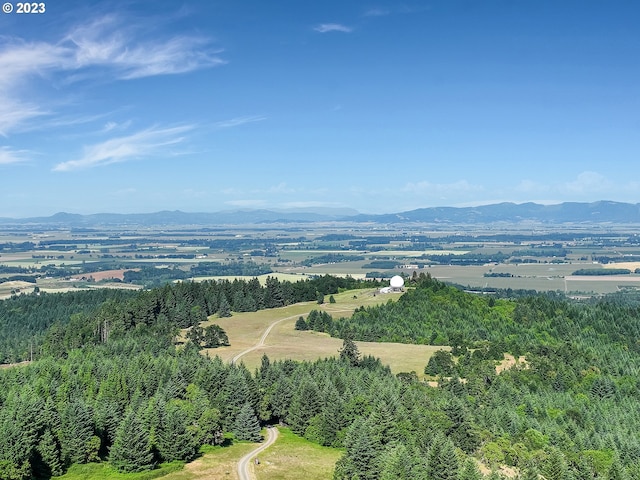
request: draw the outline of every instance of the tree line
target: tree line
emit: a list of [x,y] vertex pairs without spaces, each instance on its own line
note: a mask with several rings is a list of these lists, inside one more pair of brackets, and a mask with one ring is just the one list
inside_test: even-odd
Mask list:
[[101,343],[113,335],[121,335],[134,327],[153,327],[168,331],[193,327],[211,315],[230,316],[232,311],[243,312],[279,307],[303,301],[317,301],[318,294],[329,295],[345,289],[370,288],[380,284],[375,281],[361,281],[350,277],[338,278],[327,275],[296,282],[281,281],[269,276],[263,286],[258,279],[167,283],[160,287],[145,291],[132,292],[127,290],[105,289],[52,294],[43,292],[19,295],[0,302],[0,363],[14,363],[49,354],[58,355],[74,347]]

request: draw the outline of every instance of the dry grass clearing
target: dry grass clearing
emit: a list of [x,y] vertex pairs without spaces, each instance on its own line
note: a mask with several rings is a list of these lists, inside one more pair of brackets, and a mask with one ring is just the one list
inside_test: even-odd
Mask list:
[[11,291],[17,291],[27,293],[31,293],[36,284],[22,281],[8,281],[6,282],[0,283],[0,299],[10,298],[12,294]]
[[[247,353],[240,359],[251,371],[260,365],[262,355],[267,354],[271,360],[287,359],[312,361],[337,355],[342,345],[342,340],[318,332],[294,330],[294,326],[298,317],[307,315],[312,309],[322,309],[332,314],[334,318],[351,315],[356,308],[362,305],[373,305],[397,299],[402,294],[374,294],[376,290],[357,290],[334,295],[336,303],[319,305],[314,302],[301,303],[280,308],[248,313],[239,313],[227,318],[211,318],[206,324],[217,323],[225,330],[232,346],[205,350],[211,356],[219,356],[226,361],[230,361],[233,357],[257,344],[265,330],[273,323],[279,321],[272,329],[263,346]],[[412,345],[393,343],[356,342],[362,354],[378,357],[395,373],[415,371],[420,377],[431,355],[441,347],[422,345]]]
[[504,371],[507,370],[516,365],[519,365],[525,368],[529,366],[524,355],[517,358],[510,354],[506,353],[504,355],[504,359],[496,365],[496,373],[499,374]]

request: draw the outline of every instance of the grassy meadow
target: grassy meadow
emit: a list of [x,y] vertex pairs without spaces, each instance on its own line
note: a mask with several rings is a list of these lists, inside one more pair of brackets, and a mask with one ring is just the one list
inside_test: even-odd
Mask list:
[[252,465],[257,480],[328,480],[332,479],[335,464],[342,454],[341,450],[318,445],[295,435],[288,428],[278,428],[279,434],[277,442],[259,455],[259,465]]
[[[161,465],[157,470],[127,474],[119,473],[106,463],[78,465],[73,465],[65,475],[53,479],[58,480],[150,480],[158,478],[165,480],[192,480],[201,479],[238,480],[237,464],[241,457],[256,448],[260,444],[245,442],[235,442],[228,446],[206,447],[202,449],[202,455],[191,463],[174,462]],[[249,465],[258,480],[291,480],[304,478],[306,480],[331,480],[335,464],[342,454],[341,450],[318,445],[295,435],[288,428],[279,428],[279,435],[275,443],[259,455],[260,465]]]
[[[230,361],[238,354],[255,346],[269,326],[276,323],[265,340],[264,345],[248,352],[239,359],[252,371],[260,365],[262,355],[267,354],[271,360],[287,359],[312,361],[328,357],[337,356],[343,340],[325,334],[311,331],[298,331],[293,328],[298,316],[305,316],[313,309],[324,310],[336,318],[342,316],[350,316],[356,308],[362,305],[366,306],[397,300],[401,293],[377,294],[375,289],[349,291],[334,295],[336,302],[319,305],[315,302],[301,303],[280,308],[247,313],[234,313],[232,317],[224,318],[211,317],[203,326],[216,322],[227,332],[231,346],[204,350],[203,353],[213,356],[219,356],[226,361]],[[391,343],[356,342],[361,354],[379,357],[385,365],[389,365],[394,373],[415,371],[420,377],[430,357],[434,352],[445,347]]]

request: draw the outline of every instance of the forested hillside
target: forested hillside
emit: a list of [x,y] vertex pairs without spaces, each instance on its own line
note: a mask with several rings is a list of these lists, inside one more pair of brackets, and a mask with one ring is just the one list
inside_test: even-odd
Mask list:
[[341,289],[368,288],[380,285],[375,281],[360,281],[350,277],[342,278],[324,276],[313,279],[295,282],[280,281],[274,277],[268,277],[264,286],[256,278],[249,280],[190,282],[168,284],[148,291],[134,292],[124,290],[102,289],[55,294],[40,293],[31,295],[20,295],[0,302],[0,363],[15,363],[48,354],[57,354],[70,348],[104,342],[113,332],[117,335],[134,326],[162,325],[165,330],[190,327],[206,319],[208,315],[230,316],[232,311],[243,312],[278,307],[304,301],[315,301],[321,295],[336,293]]
[[[93,314],[80,314],[46,331],[41,359],[29,365],[0,371],[0,479],[46,478],[63,472],[73,463],[107,461],[123,472],[149,469],[164,461],[193,459],[201,445],[221,443],[225,431],[240,439],[257,439],[260,423],[285,422],[294,432],[320,444],[344,448],[344,455],[336,466],[334,479],[481,479],[477,460],[496,470],[502,466],[514,467],[513,474],[529,479],[570,480],[640,478],[640,397],[638,381],[638,303],[617,299],[576,305],[556,296],[536,296],[513,299],[475,296],[423,276],[398,302],[360,310],[352,318],[335,320],[318,312],[307,319],[308,325],[347,335],[339,357],[310,363],[264,360],[257,372],[202,356],[191,342],[177,349],[173,342],[176,327],[195,325],[206,313],[220,311],[221,293],[234,284],[179,284],[141,293],[124,302],[107,301]],[[375,358],[360,356],[351,338],[388,339],[396,326],[396,340],[453,344],[452,353],[442,351],[427,369],[438,377],[439,388],[432,388],[409,372],[395,376]],[[526,355],[526,362],[497,375],[495,362],[505,352]],[[282,299],[282,283],[278,297],[265,286],[261,297],[264,307]]]

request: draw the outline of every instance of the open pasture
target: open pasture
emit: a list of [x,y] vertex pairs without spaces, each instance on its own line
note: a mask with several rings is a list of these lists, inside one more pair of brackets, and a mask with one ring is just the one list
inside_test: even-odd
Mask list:
[[330,480],[333,476],[335,464],[342,454],[341,450],[318,445],[296,435],[286,428],[279,428],[279,435],[276,443],[259,455],[260,464],[253,466],[256,477],[260,480]]
[[[213,356],[219,356],[226,361],[230,361],[237,355],[255,346],[267,328],[277,322],[265,340],[264,345],[245,354],[239,359],[251,370],[260,365],[262,355],[266,354],[272,360],[282,359],[305,360],[311,361],[338,355],[343,343],[341,339],[333,338],[326,334],[309,331],[298,331],[293,328],[298,316],[305,316],[313,309],[328,311],[334,318],[351,315],[356,308],[362,305],[373,305],[397,299],[401,294],[374,294],[375,290],[368,290],[354,290],[334,295],[336,303],[319,305],[314,302],[301,303],[280,308],[248,313],[239,313],[227,318],[211,318],[205,325],[215,323],[221,326],[227,333],[231,346],[205,350],[204,353]],[[356,342],[361,354],[379,357],[394,373],[415,371],[420,376],[431,355],[437,350],[446,347],[368,342]]]

